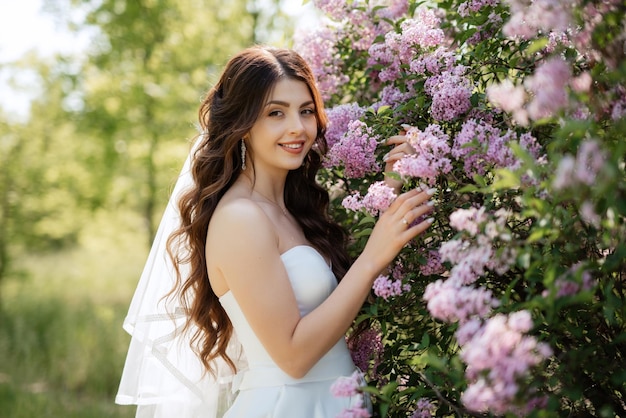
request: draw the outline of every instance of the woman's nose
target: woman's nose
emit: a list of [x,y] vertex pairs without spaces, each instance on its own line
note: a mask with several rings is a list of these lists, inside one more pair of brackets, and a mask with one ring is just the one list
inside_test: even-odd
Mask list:
[[303,132],[304,130],[304,124],[302,120],[302,118],[299,112],[297,114],[290,118],[290,125],[289,127],[290,133],[295,134],[299,134]]

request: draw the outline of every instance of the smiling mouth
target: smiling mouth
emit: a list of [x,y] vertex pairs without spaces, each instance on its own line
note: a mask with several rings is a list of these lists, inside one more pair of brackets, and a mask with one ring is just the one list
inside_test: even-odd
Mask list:
[[287,144],[278,144],[282,147],[295,150],[300,149],[302,148],[304,144],[302,143],[291,143]]

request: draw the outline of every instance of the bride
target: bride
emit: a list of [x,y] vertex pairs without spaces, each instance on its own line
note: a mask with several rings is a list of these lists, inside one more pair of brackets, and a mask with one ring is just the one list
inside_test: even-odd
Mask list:
[[[428,201],[433,191],[413,190],[399,195],[379,219],[361,255],[352,261],[346,251],[346,234],[328,215],[329,195],[315,180],[327,147],[324,137],[326,122],[323,105],[310,68],[295,51],[258,46],[245,50],[232,58],[200,107],[199,117],[202,130],[172,196],[124,325],[133,336],[116,402],[124,404],[138,404],[137,416],[215,417],[334,417],[347,408],[367,408],[363,394],[338,399],[330,393],[330,387],[340,376],[351,376],[355,370],[344,338],[377,277],[386,268],[407,242],[427,229],[432,221],[413,222],[433,210]],[[395,145],[386,161],[388,166],[411,149],[403,136],[394,137],[387,142]]]

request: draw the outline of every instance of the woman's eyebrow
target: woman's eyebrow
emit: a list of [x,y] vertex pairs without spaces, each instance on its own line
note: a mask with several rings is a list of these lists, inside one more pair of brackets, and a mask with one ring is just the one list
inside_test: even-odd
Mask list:
[[[278,100],[272,100],[268,102],[267,102],[265,106],[276,105],[277,105],[285,107],[290,107],[290,103],[284,101]],[[312,99],[301,104],[299,107],[302,107],[310,105],[314,103]]]

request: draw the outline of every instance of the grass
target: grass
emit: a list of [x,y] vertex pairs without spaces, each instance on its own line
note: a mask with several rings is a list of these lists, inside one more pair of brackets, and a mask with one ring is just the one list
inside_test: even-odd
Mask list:
[[102,214],[96,216],[85,231],[78,248],[54,254],[24,254],[15,262],[21,274],[2,283],[2,310],[0,314],[0,416],[4,418],[81,417],[90,418],[107,417],[118,418],[134,416],[134,407],[114,405],[114,400],[130,339],[121,326],[148,251],[140,220],[128,214]]

